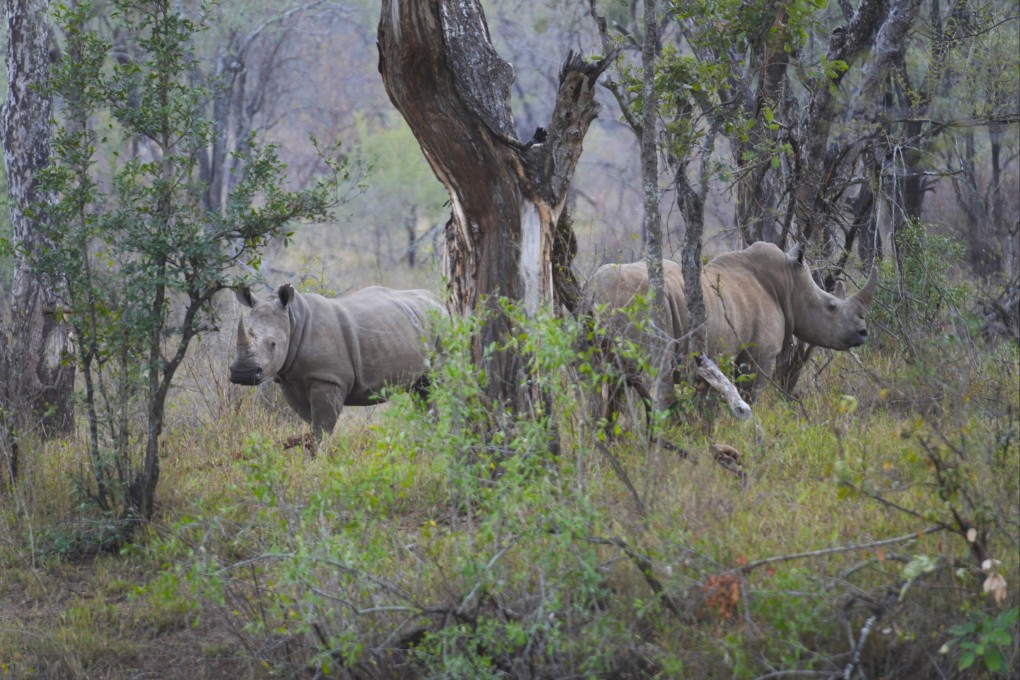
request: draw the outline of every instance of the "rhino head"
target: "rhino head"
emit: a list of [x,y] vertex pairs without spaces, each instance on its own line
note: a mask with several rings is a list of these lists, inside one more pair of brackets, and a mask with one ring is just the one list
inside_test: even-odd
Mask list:
[[877,284],[877,268],[873,266],[867,283],[855,296],[847,297],[842,282],[836,284],[834,294],[830,294],[816,284],[803,258],[803,252],[797,246],[787,256],[789,266],[793,272],[793,288],[791,295],[793,310],[793,334],[803,341],[818,346],[838,350],[846,350],[864,344],[868,335],[865,314],[872,301]]
[[288,353],[291,329],[287,308],[297,293],[291,284],[283,284],[275,295],[262,300],[256,300],[248,288],[236,292],[237,299],[251,310],[246,324],[243,315],[239,320],[235,358],[229,368],[229,378],[232,383],[246,385],[258,385],[276,376],[284,365]]

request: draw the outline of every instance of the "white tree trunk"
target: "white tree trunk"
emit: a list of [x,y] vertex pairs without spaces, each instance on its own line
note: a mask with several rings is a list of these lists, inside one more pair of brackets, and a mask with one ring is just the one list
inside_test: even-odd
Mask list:
[[30,264],[33,254],[47,245],[38,223],[32,216],[32,206],[45,200],[37,187],[36,174],[49,163],[51,99],[44,89],[49,76],[49,57],[48,2],[44,0],[5,0],[8,35],[6,54],[8,90],[0,118],[0,126],[8,183],[13,241],[18,253],[13,284],[10,319],[11,349],[20,370],[8,378],[8,391],[14,390],[19,405],[34,412],[50,432],[66,431],[71,425],[70,393],[73,386],[73,366],[63,360],[68,348],[68,329],[55,314],[60,296],[36,276]]

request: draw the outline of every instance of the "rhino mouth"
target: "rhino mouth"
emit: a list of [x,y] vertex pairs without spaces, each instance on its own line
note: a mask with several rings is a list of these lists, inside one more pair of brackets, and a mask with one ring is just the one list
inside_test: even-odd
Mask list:
[[262,383],[265,379],[262,368],[244,369],[239,369],[231,367],[229,378],[230,382],[236,384],[252,386],[256,386]]
[[863,345],[866,341],[868,336],[868,332],[866,329],[862,329],[853,336],[848,344],[851,348],[856,347]]

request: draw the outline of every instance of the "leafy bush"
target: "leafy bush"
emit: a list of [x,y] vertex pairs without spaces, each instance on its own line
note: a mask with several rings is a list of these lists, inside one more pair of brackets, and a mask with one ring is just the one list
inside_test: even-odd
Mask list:
[[[333,174],[306,191],[281,191],[285,170],[272,147],[261,148],[251,140],[241,157],[243,169],[232,189],[224,215],[204,210],[200,199],[207,187],[200,174],[200,157],[213,138],[213,127],[203,113],[210,91],[194,82],[193,37],[201,29],[166,0],[147,0],[141,3],[115,2],[110,20],[129,41],[130,58],[121,60],[111,55],[112,45],[93,28],[92,6],[87,2],[58,8],[57,18],[69,41],[50,82],[52,94],[66,101],[65,118],[55,129],[51,164],[39,177],[45,194],[54,200],[38,207],[48,247],[33,255],[32,266],[68,296],[58,314],[71,325],[77,344],[74,360],[84,382],[83,402],[89,428],[90,461],[80,486],[101,512],[151,518],[159,472],[159,446],[167,398],[174,377],[194,339],[218,320],[213,298],[221,290],[247,282],[251,274],[239,265],[258,268],[260,248],[274,237],[284,235],[291,220],[326,216],[343,169],[341,159],[326,159]],[[101,176],[97,161],[100,150],[119,161],[112,177]],[[128,151],[125,140],[134,140],[148,151]]]
[[[1014,451],[983,451],[1000,416],[975,416],[965,423],[971,447],[962,456],[940,440],[926,439],[879,409],[850,409],[843,384],[815,392],[801,404],[763,399],[757,428],[719,427],[746,456],[743,482],[708,464],[693,465],[634,436],[606,443],[584,408],[585,392],[598,385],[602,374],[577,341],[581,331],[571,320],[522,318],[510,307],[518,331],[512,340],[532,364],[539,396],[532,413],[516,418],[492,413],[481,400],[485,379],[468,360],[478,320],[451,323],[434,364],[434,390],[428,410],[401,393],[372,418],[366,434],[336,433],[314,462],[284,455],[267,438],[252,434],[234,474],[238,481],[215,506],[192,508],[149,548],[152,559],[165,567],[147,595],[170,612],[175,601],[195,603],[189,620],[227,620],[244,657],[266,664],[278,675],[317,673],[323,677],[541,677],[578,676],[750,678],[781,670],[841,673],[850,665],[867,675],[908,678],[935,664],[947,669],[988,628],[954,629],[949,657],[935,654],[951,626],[963,623],[960,611],[986,611],[981,577],[967,532],[957,530],[954,516],[980,522],[975,540],[1004,561],[1005,606],[1013,607],[1016,560],[1002,553],[1016,524],[1002,503],[1017,486],[1009,475],[989,481],[990,464],[1015,465]],[[932,476],[948,457],[954,459],[956,490]],[[667,432],[687,447],[703,436],[679,427]],[[1019,662],[1007,643],[1003,649],[1003,669]],[[996,627],[1016,640],[1015,623]]]
[[1019,607],[1013,607],[994,616],[977,611],[967,622],[950,627],[949,631],[960,648],[961,652],[957,668],[962,671],[970,668],[979,660],[985,669],[996,674],[1008,674],[1010,669],[1007,660],[1011,648],[1015,647],[1014,632],[1020,611]]
[[953,268],[960,263],[965,247],[957,241],[935,233],[933,226],[913,220],[895,233],[894,240],[895,258],[889,258],[881,263],[880,279],[882,284],[877,290],[869,315],[872,325],[908,347],[914,347],[921,339],[920,334],[941,334],[949,312],[958,311],[969,291],[966,285],[952,283]]

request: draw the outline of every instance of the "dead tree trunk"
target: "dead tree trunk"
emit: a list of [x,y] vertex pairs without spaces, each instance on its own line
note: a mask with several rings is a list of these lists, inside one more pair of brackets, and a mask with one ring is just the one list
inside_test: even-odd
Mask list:
[[0,129],[8,182],[13,243],[17,254],[12,291],[10,320],[13,375],[2,377],[6,391],[14,391],[12,402],[51,434],[68,431],[72,424],[71,392],[73,388],[73,366],[62,359],[69,349],[67,326],[58,318],[59,294],[38,277],[31,264],[34,254],[47,246],[33,208],[45,200],[35,177],[49,162],[52,101],[46,89],[50,69],[49,48],[48,3],[44,0],[5,0],[8,34],[6,57],[8,90],[0,118]]
[[537,129],[531,141],[520,142],[510,108],[510,93],[514,76],[512,66],[497,54],[491,43],[480,0],[421,0],[417,2],[383,1],[378,33],[379,67],[388,95],[410,126],[436,176],[450,193],[452,214],[446,229],[444,265],[453,310],[463,315],[476,310],[488,313],[473,346],[474,361],[489,376],[487,395],[494,405],[521,413],[528,402],[523,362],[516,352],[501,348],[512,324],[497,303],[500,297],[521,303],[532,314],[542,305],[566,301],[554,286],[554,244],[569,244],[572,235],[557,234],[557,223],[582,146],[583,137],[600,108],[594,99],[595,84],[609,60],[593,65],[570,53],[561,71],[558,96],[548,129]]

